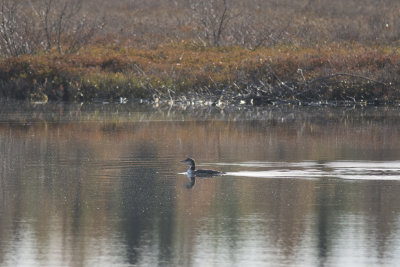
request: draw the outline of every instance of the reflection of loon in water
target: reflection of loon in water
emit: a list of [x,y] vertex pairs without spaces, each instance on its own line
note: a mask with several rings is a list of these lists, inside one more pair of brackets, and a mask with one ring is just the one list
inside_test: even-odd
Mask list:
[[187,174],[188,178],[189,178],[190,182],[189,181],[186,185],[185,184],[186,188],[190,189],[191,188],[195,185],[195,177],[196,176]]
[[195,162],[193,159],[189,158],[186,159],[180,162],[190,165],[190,167],[187,172],[188,177],[189,176],[204,177],[209,177],[216,176],[224,174],[225,173],[213,170],[196,170],[195,167]]

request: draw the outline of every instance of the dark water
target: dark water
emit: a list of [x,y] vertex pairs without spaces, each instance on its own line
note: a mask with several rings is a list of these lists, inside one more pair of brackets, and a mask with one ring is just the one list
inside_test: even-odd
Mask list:
[[[150,107],[126,105],[38,105],[1,103],[0,112],[0,266],[400,266],[400,108],[348,108],[292,107],[228,110],[168,108],[154,109]],[[195,158],[200,167],[225,171],[226,175],[213,178],[197,178],[192,188],[185,186],[190,180],[183,173],[187,167],[178,162],[188,156]]]

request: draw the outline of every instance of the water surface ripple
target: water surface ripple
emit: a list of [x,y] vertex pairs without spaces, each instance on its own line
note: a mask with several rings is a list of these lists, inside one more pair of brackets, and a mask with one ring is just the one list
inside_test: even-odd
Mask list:
[[[238,166],[249,169],[233,172],[226,172],[226,175],[233,176],[238,176],[260,178],[297,178],[301,179],[314,178],[335,178],[355,180],[396,180],[400,181],[400,161],[379,162],[373,161],[341,161],[327,162],[305,161],[303,162],[259,162],[227,163],[219,163],[211,164],[209,165],[232,166]],[[258,170],[251,170],[255,168]]]
[[[239,107],[232,109],[181,107],[156,107],[132,104],[123,105],[75,104],[52,103],[43,105],[0,101],[0,266],[260,266],[400,266],[400,107],[371,107],[356,108],[300,107],[287,106],[259,108]],[[227,173],[222,176],[190,180],[183,174],[188,167],[179,161],[193,156],[199,168],[220,170]]]

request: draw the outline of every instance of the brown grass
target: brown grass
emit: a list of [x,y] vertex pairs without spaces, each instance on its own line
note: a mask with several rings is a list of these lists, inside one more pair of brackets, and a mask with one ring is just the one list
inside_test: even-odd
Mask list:
[[[111,99],[126,97],[150,98],[154,95],[164,96],[173,91],[177,94],[192,92],[196,93],[215,92],[228,88],[232,91],[253,93],[249,88],[253,86],[263,90],[274,88],[282,89],[280,83],[284,82],[296,90],[299,95],[310,87],[321,85],[320,80],[327,84],[335,80],[334,85],[350,84],[340,89],[351,92],[349,96],[360,100],[364,97],[397,97],[397,90],[400,83],[400,55],[398,49],[387,47],[369,47],[358,45],[348,45],[344,46],[335,44],[318,48],[283,46],[277,46],[273,48],[260,48],[254,51],[239,47],[206,48],[191,42],[179,42],[159,46],[155,49],[146,49],[112,46],[89,46],[74,54],[61,54],[55,53],[19,56],[0,60],[0,72],[3,96],[21,98],[28,98],[43,94],[53,100],[62,99],[67,100],[75,99],[92,100],[97,97]],[[341,97],[327,87],[325,92],[319,91],[321,99],[340,101]],[[347,73],[355,76],[333,75],[338,73]],[[311,98],[319,97],[311,94]],[[354,87],[356,83],[360,88]]]
[[[105,14],[106,26],[87,43],[70,53],[65,49],[36,50],[30,53],[14,56],[6,56],[0,59],[0,92],[3,97],[43,100],[92,100],[96,98],[116,99],[120,97],[151,98],[168,98],[183,95],[219,95],[228,93],[231,101],[238,93],[244,102],[257,96],[264,103],[281,99],[299,101],[380,101],[391,102],[399,100],[400,68],[399,42],[400,36],[399,1],[383,0],[379,9],[373,0],[350,1],[340,0],[333,2],[327,0],[309,1],[252,0],[244,2],[236,0],[226,1],[227,20],[223,23],[218,41],[210,35],[215,29],[212,22],[218,22],[222,7],[220,0],[206,1],[210,5],[194,6],[192,1],[133,1],[119,0],[110,2],[102,0],[87,0],[80,12],[86,16],[86,21],[93,23]],[[216,18],[206,17],[210,9],[217,14]],[[75,24],[71,17],[71,26]],[[65,34],[72,34],[66,29]]]

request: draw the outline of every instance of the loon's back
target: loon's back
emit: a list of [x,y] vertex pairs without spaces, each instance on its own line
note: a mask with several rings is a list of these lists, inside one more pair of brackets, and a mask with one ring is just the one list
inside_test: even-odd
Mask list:
[[203,177],[205,177],[221,175],[223,174],[223,172],[212,170],[203,170],[199,169],[201,170],[195,170],[194,173],[196,176]]

